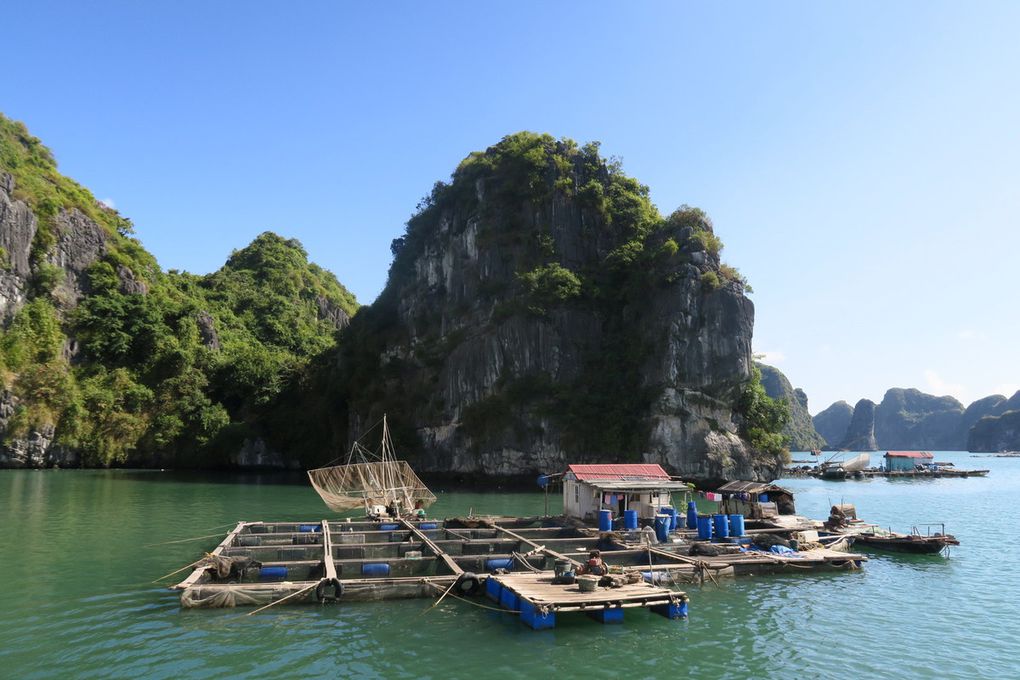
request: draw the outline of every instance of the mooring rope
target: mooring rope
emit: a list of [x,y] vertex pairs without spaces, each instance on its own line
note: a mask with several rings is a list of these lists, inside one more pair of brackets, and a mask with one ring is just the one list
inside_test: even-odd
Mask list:
[[201,559],[195,561],[190,564],[183,567],[158,578],[150,583],[155,584],[164,579],[174,575],[191,567],[195,567],[208,557],[210,553],[207,553],[205,557],[199,558]]
[[[449,595],[458,582],[455,580],[432,605],[423,610],[418,616],[421,616],[427,613],[439,605],[444,598]],[[439,587],[435,584],[430,581],[426,580],[425,583]]]
[[[460,600],[477,607],[488,610],[503,613],[520,615],[518,614],[522,613],[518,610],[510,610],[501,608],[497,608],[481,604],[456,595],[450,594],[455,599]],[[442,586],[429,582],[428,584],[438,589]]]
[[210,538],[221,537],[223,534],[217,533],[218,534],[213,534],[182,539],[163,542],[159,543],[144,545],[143,548],[149,548],[181,543]]

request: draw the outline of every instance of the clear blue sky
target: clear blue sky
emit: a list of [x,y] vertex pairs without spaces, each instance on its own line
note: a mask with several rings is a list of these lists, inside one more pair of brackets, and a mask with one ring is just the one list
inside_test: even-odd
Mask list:
[[880,398],[888,386],[914,387],[967,400],[1020,387],[1016,269],[1020,244],[1020,3],[859,2],[833,3],[585,3],[388,2],[13,3],[3,9],[4,65],[0,111],[25,123],[55,151],[63,170],[135,220],[139,237],[165,267],[206,273],[264,229],[295,237],[366,304],[379,294],[390,262],[389,243],[435,180],[446,178],[462,157],[522,128],[603,143],[603,152],[623,158],[625,170],[650,186],[654,201],[665,213],[686,202],[706,209],[727,246],[723,256],[747,275],[756,290],[755,347],[808,392],[813,413],[837,399]]

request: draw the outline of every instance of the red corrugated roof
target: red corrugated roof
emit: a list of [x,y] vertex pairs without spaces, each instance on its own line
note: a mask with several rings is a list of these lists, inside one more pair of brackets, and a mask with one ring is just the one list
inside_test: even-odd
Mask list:
[[568,466],[568,471],[573,473],[579,481],[612,480],[661,479],[667,480],[670,478],[667,472],[658,464],[577,464]]
[[910,451],[888,451],[885,456],[892,457],[901,457],[910,458],[929,459],[934,457],[930,452]]

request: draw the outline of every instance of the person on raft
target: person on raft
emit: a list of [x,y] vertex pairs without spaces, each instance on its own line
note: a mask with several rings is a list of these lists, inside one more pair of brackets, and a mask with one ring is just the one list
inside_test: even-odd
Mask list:
[[415,516],[420,519],[424,519],[426,516],[426,512],[422,500],[417,500],[415,504],[414,513]]
[[578,574],[588,574],[598,576],[605,576],[608,572],[608,567],[602,559],[600,555],[600,551],[598,549],[590,551],[588,560],[578,569]]

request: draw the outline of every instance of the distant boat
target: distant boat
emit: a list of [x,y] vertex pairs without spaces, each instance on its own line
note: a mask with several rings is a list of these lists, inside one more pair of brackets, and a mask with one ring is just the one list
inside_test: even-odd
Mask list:
[[388,429],[387,420],[384,414],[382,421],[382,436],[379,450],[374,452],[354,441],[345,464],[330,466],[309,470],[308,476],[313,487],[330,509],[337,512],[344,512],[363,507],[367,515],[376,516],[387,514],[393,516],[412,513],[416,508],[426,508],[436,501],[436,497],[424,484],[406,461],[396,460]]
[[822,463],[819,467],[819,475],[822,479],[833,480],[844,480],[848,477],[860,473],[867,468],[870,463],[870,454],[866,453],[862,453],[849,460],[845,461],[833,461],[834,456],[827,461]]

